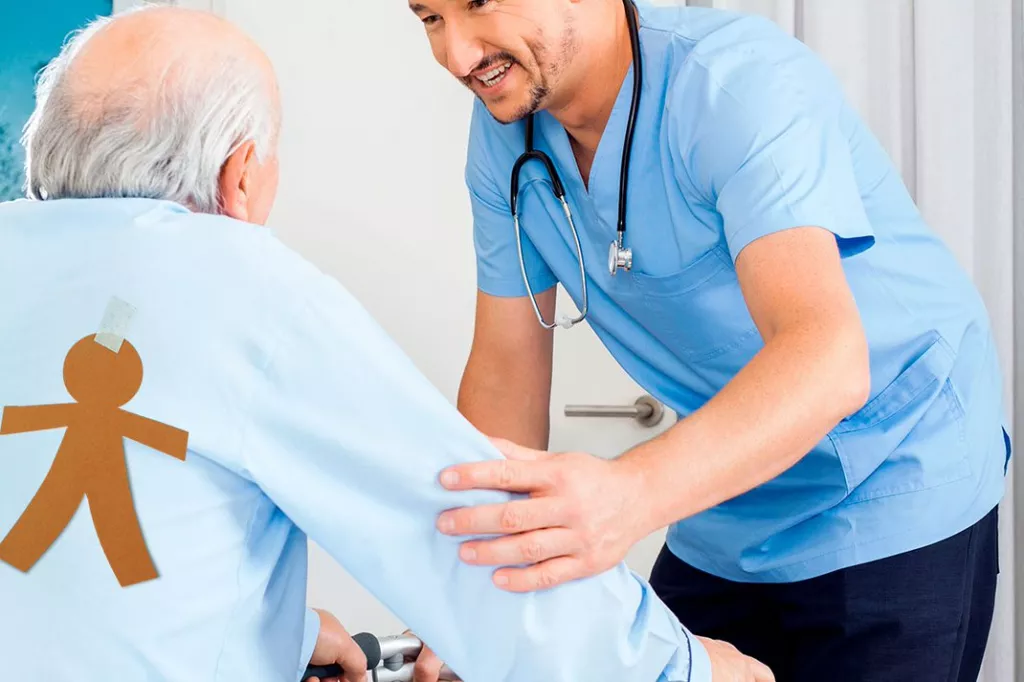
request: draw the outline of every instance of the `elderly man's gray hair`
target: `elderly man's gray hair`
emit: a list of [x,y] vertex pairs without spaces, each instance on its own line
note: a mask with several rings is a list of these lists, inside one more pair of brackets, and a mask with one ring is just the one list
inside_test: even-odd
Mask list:
[[[262,162],[272,153],[279,124],[273,80],[249,54],[223,50],[176,50],[169,61],[137,77],[129,77],[116,85],[88,81],[88,77],[69,73],[75,59],[88,40],[121,15],[99,19],[71,36],[58,56],[45,68],[37,85],[37,107],[26,125],[22,141],[26,151],[26,195],[38,199],[120,197],[141,197],[172,200],[204,213],[218,213],[218,180],[223,163],[243,143],[253,140],[257,156]],[[146,12],[157,7],[141,7],[129,12]]]

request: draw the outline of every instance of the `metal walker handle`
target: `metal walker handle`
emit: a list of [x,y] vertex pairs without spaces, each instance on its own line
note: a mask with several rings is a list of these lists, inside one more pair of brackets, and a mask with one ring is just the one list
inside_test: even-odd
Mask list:
[[[367,679],[376,682],[412,682],[415,664],[414,660],[406,661],[407,658],[413,659],[418,656],[423,647],[422,641],[411,635],[396,635],[382,638],[378,638],[371,633],[358,633],[353,638],[363,651],[367,659]],[[303,682],[314,676],[321,679],[343,676],[344,672],[338,664],[325,666],[308,666],[302,678]],[[441,669],[439,680],[456,682],[460,679],[447,665]]]

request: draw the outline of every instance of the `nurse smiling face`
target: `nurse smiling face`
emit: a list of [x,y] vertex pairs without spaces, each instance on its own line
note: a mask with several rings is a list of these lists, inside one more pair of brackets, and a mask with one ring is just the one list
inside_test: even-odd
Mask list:
[[576,23],[579,0],[411,0],[410,7],[424,25],[435,59],[480,98],[494,118],[506,124],[517,121],[540,109],[549,108],[571,78],[578,49]]

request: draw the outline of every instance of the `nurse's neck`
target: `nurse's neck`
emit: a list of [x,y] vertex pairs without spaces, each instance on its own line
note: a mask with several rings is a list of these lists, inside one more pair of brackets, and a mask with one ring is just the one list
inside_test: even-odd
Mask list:
[[632,65],[632,50],[628,26],[621,1],[607,3],[594,3],[595,16],[587,18],[587,26],[578,26],[579,47],[572,66],[574,73],[567,75],[563,89],[546,109],[566,129],[584,182],[588,182],[593,160],[626,77]]

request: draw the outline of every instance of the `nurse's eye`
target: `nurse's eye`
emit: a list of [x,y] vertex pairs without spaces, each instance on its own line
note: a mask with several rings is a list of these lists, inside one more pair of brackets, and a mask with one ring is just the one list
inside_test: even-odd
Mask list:
[[481,8],[486,5],[489,4],[490,0],[471,0],[468,4],[470,9],[477,9]]
[[429,15],[422,18],[423,24],[429,27],[435,24],[440,21],[440,17],[437,15]]

